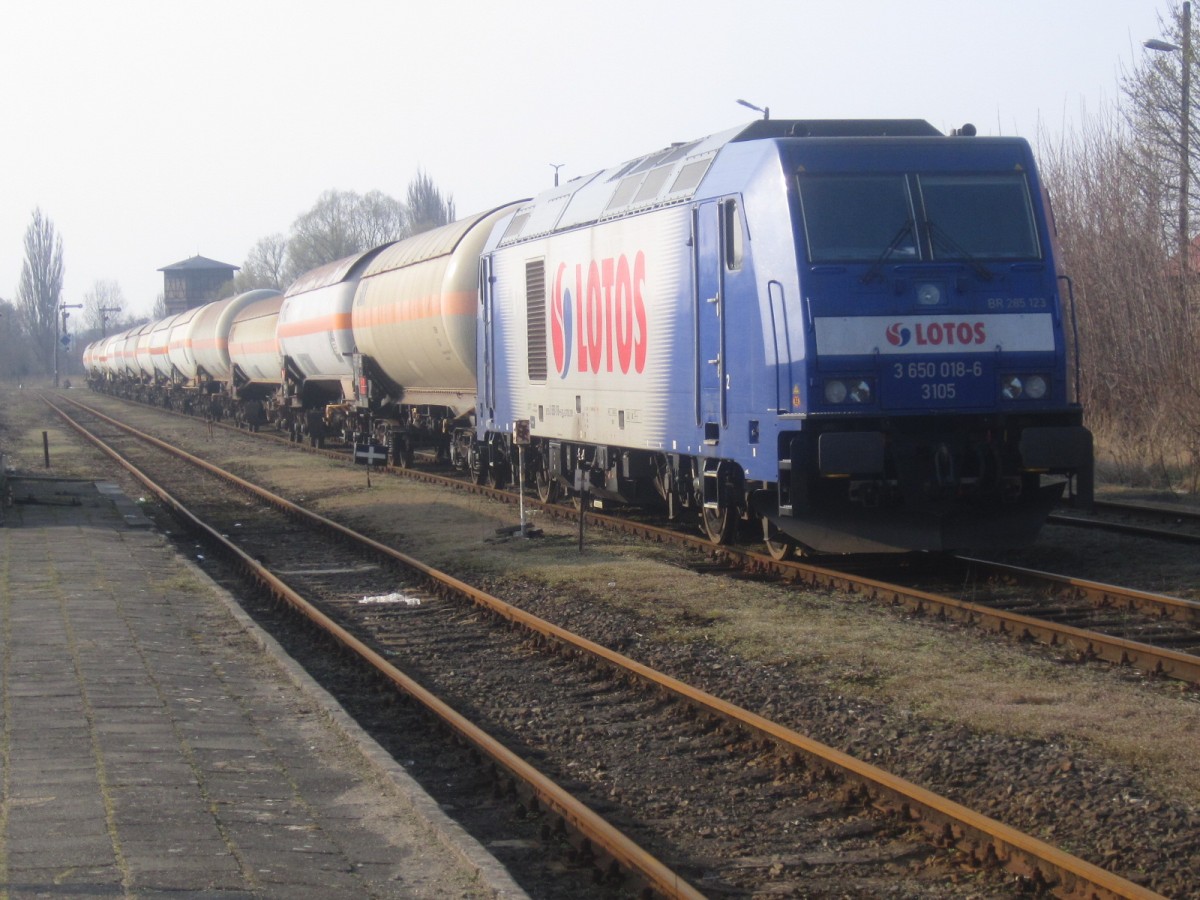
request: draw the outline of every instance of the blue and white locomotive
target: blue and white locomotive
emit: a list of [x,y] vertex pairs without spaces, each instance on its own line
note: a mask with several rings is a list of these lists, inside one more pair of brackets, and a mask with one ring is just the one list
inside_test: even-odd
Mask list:
[[727,541],[740,521],[760,522],[769,550],[778,557],[798,549],[838,553],[1015,545],[1031,540],[1068,483],[1083,503],[1092,493],[1092,441],[1070,392],[1070,309],[1064,310],[1048,212],[1029,145],[1021,139],[973,137],[973,128],[947,137],[923,121],[766,121],[667,149],[545,192],[499,223],[480,262],[476,427],[483,465],[501,479],[513,471],[513,429],[527,421],[531,440],[524,462],[544,499],[569,490],[632,503],[658,497],[676,515],[692,509],[713,542]]
[[770,551],[862,552],[1017,545],[1031,540],[1066,486],[1085,504],[1092,496],[1092,439],[1070,394],[1070,308],[1064,307],[1048,209],[1026,141],[942,134],[923,121],[763,121],[669,148],[406,240],[365,251],[308,273],[264,306],[250,293],[96,342],[84,354],[94,387],[188,408],[264,411],[279,424],[384,444],[394,463],[407,466],[423,445],[494,484],[516,480],[518,465],[545,500],[573,493],[580,502],[662,502],[673,516],[694,515],[713,542],[728,541],[741,522],[760,529]]

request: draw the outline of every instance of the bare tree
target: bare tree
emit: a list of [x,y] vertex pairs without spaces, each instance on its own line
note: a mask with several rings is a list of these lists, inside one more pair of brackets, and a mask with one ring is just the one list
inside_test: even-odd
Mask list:
[[107,333],[111,324],[119,320],[125,309],[126,301],[119,283],[114,280],[97,280],[84,295],[84,320],[86,328],[99,334]]
[[51,221],[38,208],[34,211],[24,239],[25,253],[17,294],[17,301],[24,330],[30,339],[34,357],[47,373],[53,370],[57,351],[54,339],[64,274],[62,242]]
[[444,197],[431,178],[422,170],[418,170],[417,174],[409,184],[406,199],[408,234],[417,234],[449,223],[455,219],[455,209],[452,196],[448,195]]
[[1117,116],[1093,118],[1052,145],[1038,145],[1042,172],[1054,200],[1055,220],[1065,268],[1073,280],[1083,364],[1081,399],[1114,476],[1129,481],[1150,477],[1161,486],[1177,484],[1182,474],[1195,488],[1200,462],[1200,363],[1196,357],[1194,318],[1187,304],[1178,303],[1181,280],[1169,231],[1164,237],[1163,211],[1170,188],[1147,162],[1148,148]]
[[285,272],[288,250],[288,240],[282,233],[275,233],[259,240],[251,250],[234,279],[234,289],[237,294],[257,288],[272,288],[280,291],[284,288]]
[[372,191],[364,197],[356,193],[328,190],[321,195],[312,209],[298,217],[293,224],[288,245],[288,266],[285,280],[289,282],[300,274],[324,264],[405,236],[405,215],[402,203],[378,191]]
[[403,203],[378,190],[374,190],[359,198],[355,208],[356,240],[359,249],[366,249],[403,238],[409,234],[407,226],[408,216]]
[[[1196,203],[1197,193],[1194,174],[1200,150],[1192,136],[1197,124],[1197,91],[1190,88],[1186,120],[1183,105],[1185,65],[1190,73],[1197,69],[1195,30],[1188,16],[1187,24],[1191,34],[1184,35],[1185,22],[1182,6],[1180,12],[1165,19],[1159,15],[1160,33],[1168,40],[1159,42],[1159,48],[1170,52],[1151,52],[1143,55],[1133,69],[1123,72],[1120,85],[1126,101],[1123,110],[1136,142],[1136,151],[1130,159],[1141,171],[1143,184],[1157,200],[1162,210],[1161,226],[1170,246],[1180,248],[1176,255],[1187,262],[1186,244],[1191,239],[1190,214]],[[1181,215],[1181,181],[1187,179],[1187,215]]]

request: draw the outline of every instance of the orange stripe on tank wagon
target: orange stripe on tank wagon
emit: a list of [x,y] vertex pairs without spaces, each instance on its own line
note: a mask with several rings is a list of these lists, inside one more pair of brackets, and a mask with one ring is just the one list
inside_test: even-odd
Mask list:
[[330,315],[304,319],[280,324],[277,333],[279,337],[298,337],[321,333],[340,331],[349,331],[351,327],[351,313],[338,313]]
[[478,297],[475,292],[465,291],[430,295],[423,297],[369,307],[362,316],[364,325],[370,327],[422,320],[464,316],[474,316]]

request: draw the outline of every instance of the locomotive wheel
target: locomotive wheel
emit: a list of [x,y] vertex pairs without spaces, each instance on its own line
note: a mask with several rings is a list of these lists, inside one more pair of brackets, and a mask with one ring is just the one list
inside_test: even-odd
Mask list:
[[489,487],[499,490],[505,488],[508,483],[508,473],[507,469],[502,463],[495,462],[486,465],[486,482]]
[[488,481],[489,464],[486,457],[487,451],[486,445],[472,444],[468,454],[468,464],[474,484],[483,485]]
[[710,541],[715,544],[726,544],[730,542],[736,528],[738,517],[735,510],[727,505],[714,510],[706,507],[701,508],[701,524],[704,532]]
[[795,556],[796,546],[791,539],[782,534],[773,524],[766,522],[766,528],[767,534],[764,541],[768,554],[777,561],[785,561]]
[[556,479],[552,478],[546,468],[540,466],[535,473],[535,483],[537,495],[540,501],[544,503],[553,503],[557,501],[559,494],[559,485]]

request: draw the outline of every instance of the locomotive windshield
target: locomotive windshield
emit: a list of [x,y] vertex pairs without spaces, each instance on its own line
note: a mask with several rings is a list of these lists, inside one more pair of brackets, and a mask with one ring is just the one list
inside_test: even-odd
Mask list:
[[910,225],[914,220],[907,179],[897,175],[838,175],[802,178],[800,182],[801,199],[810,260],[816,262],[867,260],[874,261],[884,256],[917,259],[916,235]]
[[1028,259],[1040,256],[1026,181],[1022,175],[957,175],[953,176],[920,176],[918,180],[934,259]]
[[1005,260],[1041,258],[1027,182],[1021,174],[949,175],[837,175],[801,176],[799,183],[804,228],[810,262],[836,262],[904,260]]

